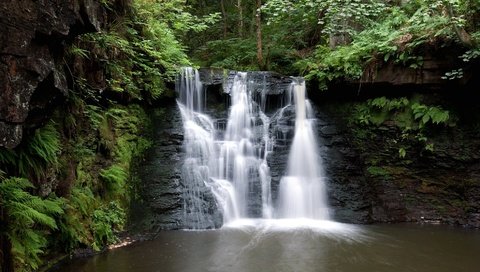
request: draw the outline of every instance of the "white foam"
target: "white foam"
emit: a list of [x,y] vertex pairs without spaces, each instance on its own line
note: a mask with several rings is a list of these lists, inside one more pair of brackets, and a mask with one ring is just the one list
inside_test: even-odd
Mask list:
[[350,224],[340,223],[328,220],[317,220],[306,218],[271,219],[257,219],[243,218],[225,224],[222,228],[224,230],[238,230],[250,232],[269,233],[274,233],[283,232],[287,233],[304,232],[309,232],[313,234],[338,238],[353,241],[363,241],[368,238],[365,230],[361,226]]

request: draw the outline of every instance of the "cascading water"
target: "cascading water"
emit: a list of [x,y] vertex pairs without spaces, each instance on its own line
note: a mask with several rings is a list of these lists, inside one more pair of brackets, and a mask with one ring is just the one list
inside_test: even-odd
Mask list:
[[312,111],[311,106],[307,107],[308,102],[305,98],[305,83],[303,80],[293,83],[296,115],[295,128],[295,132],[288,160],[287,176],[283,177],[280,183],[279,212],[279,217],[284,218],[308,218],[313,219],[328,220],[329,218],[324,185],[325,184],[315,135],[313,129],[313,120],[306,117],[312,115]]
[[209,117],[201,113],[203,107],[202,100],[204,96],[204,90],[199,78],[198,71],[191,68],[185,68],[177,81],[177,92],[179,92],[179,99],[178,104],[181,112],[184,125],[184,133],[185,159],[182,170],[182,178],[185,187],[183,199],[186,225],[195,229],[203,229],[211,225],[207,220],[205,214],[205,210],[203,206],[205,195],[202,190],[208,182],[210,174],[211,162],[214,155],[213,123]]
[[[313,120],[306,117],[312,117],[311,108],[305,98],[305,85],[303,81],[293,80],[290,90],[284,95],[282,107],[269,117],[266,113],[266,97],[265,78],[263,83],[264,87],[260,94],[252,92],[247,73],[237,73],[230,88],[231,103],[226,128],[221,129],[220,120],[213,120],[202,112],[205,108],[205,94],[197,71],[191,68],[184,68],[177,82],[178,102],[183,118],[185,134],[184,138],[185,160],[182,173],[185,191],[184,195],[185,217],[186,224],[189,228],[202,229],[212,225],[211,218],[207,216],[210,212],[205,202],[210,192],[214,197],[218,208],[223,213],[223,222],[227,223],[246,218],[306,218],[327,220],[328,216],[321,166],[313,129]],[[272,116],[282,116],[285,109],[292,106],[292,92],[294,96],[296,116],[294,137],[290,152],[287,173],[280,183],[279,195],[276,209],[272,203],[272,191],[270,171],[267,160],[273,149],[275,138],[271,130]]]

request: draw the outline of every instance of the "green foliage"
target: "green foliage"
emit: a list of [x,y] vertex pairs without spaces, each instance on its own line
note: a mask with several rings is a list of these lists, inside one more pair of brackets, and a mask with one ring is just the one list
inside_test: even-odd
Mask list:
[[146,128],[150,126],[148,117],[143,109],[138,105],[131,105],[121,110],[114,111],[111,109],[106,113],[112,116],[116,134],[118,135],[116,148],[114,150],[116,161],[128,169],[127,162],[130,163],[134,157],[140,156],[145,150],[151,146],[152,142],[142,137],[138,137]]
[[61,150],[60,145],[60,137],[59,133],[55,127],[53,123],[49,123],[44,127],[36,131],[32,139],[30,139],[28,146],[29,152],[32,154],[37,154],[39,158],[46,164],[52,164],[54,165],[58,163],[58,154]]
[[388,99],[385,97],[380,97],[367,101],[367,104],[372,107],[379,109],[383,109],[387,111],[398,110],[399,110],[409,105],[409,101],[408,99],[404,97],[397,99]]
[[57,223],[59,228],[57,237],[54,241],[57,247],[70,253],[81,245],[90,245],[93,241],[93,234],[91,234],[91,216],[96,206],[99,206],[98,201],[89,187],[77,187],[73,188],[69,197],[66,201],[65,212],[63,216],[57,218]]
[[[454,125],[451,121],[449,111],[444,110],[440,107],[436,106],[427,106],[416,101],[417,99],[410,100],[404,97],[392,99],[388,99],[385,97],[380,97],[368,100],[364,105],[358,105],[356,110],[357,112],[357,119],[359,123],[368,125],[369,124],[374,124],[379,125],[388,120],[394,120],[398,126],[404,129],[419,129],[424,127],[428,124],[441,125]],[[383,112],[388,113],[383,121],[379,122],[375,119],[375,115]],[[411,123],[405,123],[406,118],[402,115],[407,114],[411,116]]]
[[[88,129],[84,130],[87,135],[78,135],[71,152],[79,161],[76,167],[76,181],[67,200],[65,215],[58,219],[59,228],[57,242],[57,246],[68,252],[80,246],[91,246],[96,250],[100,250],[106,245],[116,241],[115,232],[121,230],[125,221],[125,214],[122,209],[126,208],[131,197],[130,171],[134,158],[141,155],[144,150],[152,144],[142,136],[149,124],[148,117],[140,105],[121,106],[116,104],[110,104],[107,109],[99,106],[85,105],[83,113]],[[104,148],[107,141],[109,146],[109,154],[97,153],[100,149]],[[86,139],[90,139],[91,143],[85,143]]]
[[51,122],[42,128],[37,129],[32,135],[26,138],[20,146],[13,150],[2,148],[0,148],[0,165],[5,165],[6,169],[8,169],[9,174],[39,180],[46,176],[47,168],[52,167],[56,168],[58,164],[58,156],[61,150],[60,135],[54,123]]
[[37,269],[41,263],[40,255],[44,253],[43,249],[47,246],[47,237],[50,231],[57,229],[57,225],[54,216],[60,215],[64,212],[62,208],[63,200],[58,198],[51,198],[43,199],[27,192],[34,187],[28,180],[20,178],[9,178],[0,182],[0,205],[5,212],[8,225],[6,233],[12,244],[12,253],[15,258],[14,260],[15,266],[18,270],[29,271]]
[[463,77],[463,69],[456,69],[449,72],[446,72],[442,79],[449,79],[447,80],[459,79]]
[[92,129],[97,129],[101,126],[100,125],[104,120],[105,119],[102,113],[103,109],[101,107],[93,105],[86,105],[85,110],[84,108],[84,113],[89,120]]
[[[199,16],[224,11],[221,20],[201,33],[184,37],[183,42],[190,48],[190,54],[196,65],[201,66],[241,70],[251,70],[266,69],[289,73],[293,73],[292,63],[302,55],[295,49],[304,47],[306,39],[311,38],[311,32],[315,30],[316,23],[312,26],[307,23],[299,23],[287,20],[280,21],[276,24],[269,24],[263,19],[266,14],[261,14],[262,19],[263,55],[264,63],[259,65],[257,57],[257,37],[256,16],[257,12],[256,1],[241,1],[240,7],[236,1],[222,1],[224,9],[219,1],[204,2],[191,2],[191,12]],[[298,14],[290,14],[295,17]]]
[[[201,17],[191,16],[185,10],[185,3],[180,1],[134,0],[132,13],[118,20],[104,32],[84,35],[68,48],[66,58],[89,59],[85,63],[95,62],[106,71],[109,91],[118,92],[112,96],[106,95],[96,87],[90,86],[87,80],[76,74],[75,67],[71,67],[74,79],[73,86],[64,108],[53,116],[53,121],[25,136],[23,143],[13,150],[0,148],[0,215],[7,223],[7,228],[0,234],[10,239],[16,268],[21,271],[36,270],[41,264],[42,255],[61,252],[70,253],[80,247],[92,247],[97,251],[116,241],[117,232],[122,230],[126,219],[125,209],[131,196],[131,170],[134,159],[152,144],[144,136],[150,120],[141,106],[132,104],[131,100],[143,100],[148,102],[161,96],[166,89],[165,84],[173,80],[178,67],[189,64],[183,45],[178,42],[179,37],[190,31],[201,31],[216,20],[216,15]],[[52,185],[52,190],[66,198],[58,198],[53,195],[47,198],[36,196],[38,192],[26,178],[35,184]],[[118,99],[130,106],[117,105],[109,99]],[[104,1],[106,8],[115,9],[111,1]]]
[[419,121],[419,127],[422,127],[429,123],[436,124],[436,125],[441,124],[448,124],[447,121],[449,121],[450,116],[449,115],[449,111],[445,111],[438,107],[429,107],[425,105],[422,105],[418,103],[415,103],[410,106],[414,115],[414,119]]
[[206,30],[211,25],[219,20],[220,16],[219,12],[207,14],[207,15],[200,17],[193,15],[188,11],[189,7],[183,0],[170,0],[166,1],[162,0],[134,0],[133,4],[138,17],[149,19],[154,23],[158,22],[164,24],[174,32],[176,36],[184,35],[190,31],[199,32]]
[[[404,97],[391,99],[384,97],[367,100],[365,104],[358,104],[355,109],[355,117],[353,122],[365,126],[381,126],[388,122],[393,124],[401,130],[401,136],[394,143],[400,143],[403,141],[412,140],[421,144],[425,151],[434,152],[434,145],[428,141],[427,134],[430,129],[434,126],[455,126],[455,118],[452,118],[449,111],[445,110],[438,106],[430,106],[420,103],[418,98],[414,98],[410,100]],[[398,154],[400,158],[404,158],[407,153],[407,149],[404,145],[398,148]]]
[[126,193],[125,187],[128,176],[128,174],[122,166],[118,165],[113,165],[108,168],[100,171],[100,176],[105,183],[106,188],[108,193],[117,197],[122,196]]
[[281,20],[288,20],[291,13],[300,14],[303,20],[313,21],[322,26],[322,32],[326,34],[341,35],[351,36],[357,32],[359,27],[365,26],[372,23],[375,18],[382,14],[385,10],[386,6],[383,1],[371,0],[328,0],[324,1],[306,0],[295,1],[285,0],[267,0],[262,9],[269,17],[269,23],[275,23]]
[[258,67],[256,56],[257,35],[255,21],[256,1],[241,1],[240,5],[235,1],[219,1],[210,3],[199,1],[190,2],[193,8],[191,12],[199,15],[222,11],[222,19],[201,34],[189,36],[183,41],[188,45],[197,64],[232,69],[250,70],[264,67],[286,73],[298,72],[310,79],[318,80],[322,89],[326,89],[328,83],[339,79],[358,80],[364,75],[374,75],[375,69],[385,62],[391,62],[416,69],[423,66],[423,54],[429,47],[436,48],[444,45],[466,47],[461,59],[474,59],[478,58],[480,1],[473,0],[384,1],[375,0],[264,0],[261,9],[263,46],[265,66]]
[[[131,16],[126,20],[120,21],[105,32],[85,34],[80,38],[79,45],[75,45],[70,48],[71,53],[80,57],[104,60],[109,90],[123,94],[130,99],[153,101],[163,95],[166,89],[165,84],[174,80],[179,67],[190,65],[184,46],[177,39],[190,31],[196,32],[204,30],[210,24],[214,23],[218,19],[218,14],[211,14],[201,18],[194,16],[187,12],[185,2],[177,0],[164,1],[158,0],[134,0],[132,4],[133,11]],[[87,50],[90,54],[86,54]]]
[[[5,165],[8,172],[0,171],[0,203],[4,218],[8,223],[8,229],[1,235],[7,235],[13,246],[12,253],[15,259],[15,265],[20,269],[27,271],[37,269],[41,262],[41,256],[54,250],[69,253],[80,247],[92,247],[98,251],[108,244],[116,241],[116,233],[122,229],[126,219],[124,210],[131,196],[130,171],[134,159],[152,144],[142,136],[149,125],[148,117],[140,105],[121,106],[111,103],[107,107],[88,105],[83,101],[75,101],[68,108],[76,108],[70,117],[74,119],[76,133],[66,140],[59,132],[60,126],[52,122],[42,128],[35,131],[19,148],[13,150],[1,149],[0,160],[3,170]],[[42,184],[49,183],[43,177],[47,175],[47,169],[57,169],[57,171],[48,171],[49,178],[59,179],[63,187],[73,186],[67,192],[63,192],[65,199],[52,197],[45,199],[35,196],[35,189],[26,179],[8,178],[19,173],[19,169],[24,169],[25,176],[39,177],[37,183]],[[62,175],[63,167],[75,167],[76,161],[76,168],[71,181]],[[100,147],[104,146],[108,142],[110,154],[104,154]],[[24,167],[18,167],[21,159]],[[73,161],[73,165],[63,161]]]
[[93,212],[93,220],[94,242],[92,246],[96,251],[100,250],[103,245],[115,243],[117,240],[115,233],[117,231],[121,231],[123,227],[125,220],[125,212],[117,202],[111,202],[106,206],[102,207],[98,209]]
[[390,173],[384,168],[382,167],[375,166],[371,166],[367,168],[367,172],[371,175],[373,176],[377,176],[381,177],[388,178]]
[[233,68],[241,70],[251,70],[256,68],[255,62],[256,58],[256,40],[252,38],[245,39],[233,38],[226,40],[216,40],[207,42],[205,46],[200,49],[198,54],[201,54],[203,59],[209,60],[206,65],[211,67],[226,68]]
[[80,48],[74,44],[67,48],[67,50],[66,54],[72,57],[78,56],[76,57],[84,58],[88,59],[89,58],[89,54],[88,50],[87,50]]
[[[397,116],[404,117],[399,114],[411,103],[407,98],[389,99],[385,97],[380,97],[373,99],[367,100],[365,104],[357,105],[356,110],[356,116],[357,122],[361,124],[368,125],[373,124],[378,126],[390,118],[395,118],[395,120]],[[404,122],[398,122],[397,124],[402,127],[407,127],[412,125],[410,124],[404,124]],[[403,118],[401,121],[405,121]]]
[[[465,60],[473,59],[478,57],[478,24],[477,20],[480,9],[480,2],[471,0],[461,0],[449,1],[445,0],[411,1],[401,5],[390,4],[386,5],[380,1],[340,0],[319,1],[305,0],[300,1],[278,0],[269,0],[262,9],[270,16],[269,22],[273,24],[281,24],[285,20],[308,21],[310,25],[314,20],[318,20],[322,33],[326,35],[317,44],[315,51],[306,58],[299,59],[295,66],[310,79],[318,79],[321,89],[326,89],[329,82],[338,79],[359,80],[366,70],[375,69],[376,65],[389,61],[414,68],[420,68],[423,64],[420,48],[424,46],[453,43],[474,47],[460,57]],[[444,78],[451,79],[462,77],[462,70],[458,69],[447,74]]]

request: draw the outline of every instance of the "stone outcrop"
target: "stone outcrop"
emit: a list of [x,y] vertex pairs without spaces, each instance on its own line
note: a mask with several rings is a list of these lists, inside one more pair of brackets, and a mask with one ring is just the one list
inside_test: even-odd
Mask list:
[[[478,84],[479,80],[475,75],[479,72],[478,66],[478,62],[473,61],[469,63],[464,62],[459,56],[466,50],[456,46],[436,47],[432,45],[423,48],[418,52],[419,58],[410,60],[405,63],[397,63],[390,61],[386,62],[382,61],[372,61],[364,71],[360,82],[353,82],[356,84],[361,84],[368,87],[395,86],[399,87],[412,88],[443,89],[447,86],[464,86]],[[450,80],[445,78],[445,73],[462,68],[463,77]]]
[[[352,123],[353,113],[347,109],[352,107],[351,102],[323,102],[319,107],[319,135],[322,142],[325,167],[329,181],[329,190],[330,204],[334,211],[336,220],[361,223],[378,222],[411,222],[444,223],[480,228],[480,155],[480,136],[475,132],[477,125],[471,116],[479,116],[474,102],[479,98],[467,95],[471,103],[461,99],[452,103],[451,98],[436,95],[436,100],[450,103],[449,109],[457,114],[460,121],[455,127],[439,128],[428,135],[428,141],[434,145],[434,152],[426,150],[420,143],[410,140],[400,142],[402,131],[391,122],[387,121],[380,126],[360,127]],[[405,158],[399,157],[399,147],[407,149]]]
[[202,82],[204,86],[209,86],[222,85],[226,80],[229,74],[229,71],[224,69],[218,68],[200,68],[199,71],[199,75]]
[[147,153],[144,160],[140,165],[139,172],[141,179],[142,198],[150,212],[150,216],[141,219],[146,228],[150,228],[157,227],[163,229],[177,229],[182,227],[183,223],[183,204],[181,182],[181,170],[185,153],[182,152],[183,136],[182,120],[179,112],[175,105],[171,105],[161,110],[159,110],[151,114],[154,128],[154,142],[153,146]]
[[[185,184],[186,180],[182,180],[182,171],[185,155],[183,144],[183,124],[180,112],[176,104],[172,103],[154,111],[151,115],[155,132],[153,136],[154,142],[153,146],[147,153],[144,160],[140,165],[139,172],[141,179],[142,198],[145,204],[143,208],[144,216],[140,219],[142,228],[150,230],[165,229],[171,229],[194,228],[196,224],[195,220],[199,218],[199,214],[186,213],[184,209],[185,202],[189,198],[185,195],[187,187],[192,184]],[[198,186],[195,190],[199,199],[194,200],[202,202],[203,211],[201,215],[206,228],[219,228],[222,223],[222,214],[216,206],[216,202],[212,193],[206,186]]]
[[350,140],[347,136],[348,132],[343,125],[338,123],[337,113],[326,110],[319,106],[316,107],[317,129],[317,133],[327,186],[328,203],[331,209],[332,218],[337,221],[348,223],[369,223],[372,221],[371,217],[372,201],[373,193],[369,183],[364,174],[359,154],[351,145]]
[[[260,95],[263,94],[270,96],[275,96],[282,95],[288,91],[293,79],[290,77],[284,76],[274,72],[266,71],[256,71],[254,72],[247,72],[247,75],[249,87],[248,88],[253,92]],[[228,75],[224,84],[223,85],[223,89],[225,93],[229,93],[233,85],[234,79],[238,71],[229,71]]]
[[[259,94],[264,93],[267,95],[282,95],[288,90],[293,80],[292,77],[282,75],[275,72],[267,71],[253,71],[247,73],[249,88],[254,92]],[[223,92],[229,94],[232,87],[234,79],[237,71],[209,68],[201,68],[199,71],[201,81],[206,86],[222,85]]]
[[[83,33],[98,31],[107,24],[109,14],[106,6],[97,0],[74,0],[70,1],[56,0],[26,0],[22,1],[12,0],[5,0],[0,3],[0,145],[11,149],[21,142],[23,132],[25,128],[37,126],[47,118],[54,105],[65,96],[68,90],[68,84],[67,80],[70,75],[65,66],[64,54],[65,46],[73,40],[75,36]],[[111,4],[120,10],[126,5],[126,1],[118,0]]]

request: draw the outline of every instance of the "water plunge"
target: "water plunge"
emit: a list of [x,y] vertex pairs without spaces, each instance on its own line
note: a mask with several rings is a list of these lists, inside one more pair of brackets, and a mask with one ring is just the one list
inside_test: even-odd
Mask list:
[[306,106],[308,102],[305,98],[305,81],[293,82],[295,101],[296,118],[295,125],[295,132],[288,160],[288,165],[287,176],[283,177],[280,184],[280,198],[279,202],[280,206],[279,215],[284,218],[307,218],[325,220],[329,219],[324,186],[325,184],[315,135],[313,129],[313,120],[306,117],[312,116],[311,107]]
[[[185,227],[197,229],[203,229],[212,225],[211,219],[208,215],[213,207],[206,207],[205,201],[211,194],[223,216],[223,223],[227,224],[246,218],[277,219],[302,218],[321,220],[328,219],[323,173],[315,135],[313,129],[314,121],[311,107],[305,96],[305,84],[303,79],[292,79],[290,89],[283,94],[283,102],[273,113],[267,114],[267,90],[264,76],[262,89],[259,93],[253,89],[248,73],[239,72],[235,76],[229,92],[231,100],[226,127],[221,125],[222,120],[216,120],[205,114],[206,104],[206,96],[198,72],[191,68],[184,68],[177,81],[178,104],[182,114],[185,134],[184,138],[185,160],[182,172],[184,187]],[[272,131],[272,118],[281,119],[285,110],[292,107],[292,99],[295,103],[295,111],[296,115],[293,141],[291,146],[286,174],[281,180],[276,205],[272,200],[272,190],[270,170],[267,160],[272,151],[276,141],[282,141]]]

